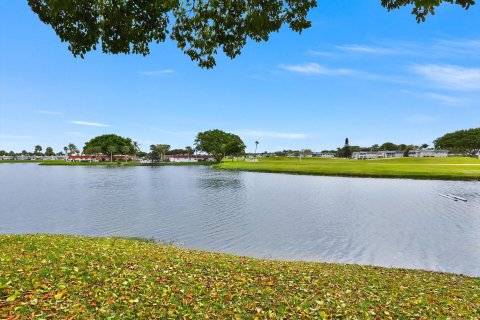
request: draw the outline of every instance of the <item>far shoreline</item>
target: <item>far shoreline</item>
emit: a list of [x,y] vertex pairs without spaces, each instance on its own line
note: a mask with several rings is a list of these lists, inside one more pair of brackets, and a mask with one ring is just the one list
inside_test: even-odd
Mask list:
[[[137,161],[125,162],[70,162],[59,160],[36,161],[32,160],[4,160],[0,163],[34,163],[44,166],[94,166],[117,167],[143,166],[148,167],[177,166],[210,166],[215,169],[220,170],[239,172],[249,172],[296,175],[338,177],[365,178],[403,179],[422,180],[465,181],[480,182],[480,160],[472,158],[454,157],[450,158],[409,158],[373,160],[369,162],[364,160],[338,159],[304,159],[302,163],[295,158],[279,158],[271,159],[263,158],[260,162],[230,161],[228,160],[220,163],[204,162],[167,162],[141,163]],[[387,164],[395,167],[388,172],[375,172],[376,168],[369,166],[366,171],[364,164],[370,165],[375,164],[380,166]],[[478,174],[462,174],[462,168],[474,167]],[[434,171],[438,168],[447,167],[451,169],[449,173]],[[411,168],[415,169],[422,168],[420,172],[409,172],[404,170]],[[276,165],[282,161],[282,168]],[[349,165],[345,168],[336,165]]]

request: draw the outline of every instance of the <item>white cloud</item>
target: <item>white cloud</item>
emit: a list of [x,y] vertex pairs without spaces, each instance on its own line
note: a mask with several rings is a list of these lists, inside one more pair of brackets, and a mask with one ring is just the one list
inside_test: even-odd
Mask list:
[[141,75],[154,77],[157,76],[164,76],[173,74],[176,72],[172,69],[162,69],[164,70],[147,71],[143,71],[137,72]]
[[452,65],[443,65],[430,64],[426,65],[414,65],[410,67],[410,71],[417,74],[430,81],[435,85],[442,88],[453,90],[480,90],[480,68],[468,68]]
[[36,113],[50,115],[62,115],[65,113],[60,112],[45,110],[39,110],[35,111]]
[[293,139],[303,139],[307,137],[307,135],[302,133],[293,133],[277,132],[267,131],[247,130],[239,130],[235,132],[240,135],[252,136],[260,138],[262,137],[267,138],[274,138]]
[[336,58],[340,56],[341,55],[333,52],[326,51],[308,50],[307,53],[308,54],[312,56],[324,57],[331,58]]
[[343,51],[359,53],[372,54],[383,55],[400,54],[404,52],[391,48],[379,47],[363,45],[353,44],[349,44],[351,45],[345,45],[337,46],[337,48]]
[[432,99],[436,100],[442,104],[447,105],[451,105],[455,106],[459,105],[463,105],[471,102],[472,100],[468,98],[452,96],[443,94],[433,93],[427,93],[424,95]]
[[292,72],[300,73],[305,74],[330,75],[337,76],[346,75],[350,75],[354,74],[354,71],[349,69],[336,69],[330,68],[320,65],[316,63],[304,63],[306,64],[292,65],[281,65],[280,68]]
[[92,122],[82,121],[76,120],[72,120],[74,121],[69,121],[69,123],[85,126],[103,127],[112,127],[109,125],[100,123]]
[[474,39],[459,39],[451,40],[441,39],[443,40],[438,40],[432,45],[432,49],[433,53],[439,54],[445,56],[449,56],[456,57],[460,56],[464,57],[468,56],[470,58],[479,58],[478,53],[480,50],[480,40]]

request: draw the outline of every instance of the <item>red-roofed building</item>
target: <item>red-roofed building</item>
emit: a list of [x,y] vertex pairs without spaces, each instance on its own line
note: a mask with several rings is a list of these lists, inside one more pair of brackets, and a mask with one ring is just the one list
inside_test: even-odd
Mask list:
[[[111,159],[109,155],[70,155],[67,157],[67,161],[72,162],[95,162],[106,161],[110,161]],[[112,157],[114,161],[119,160],[123,161],[127,160],[132,160],[133,158],[132,156],[128,155],[113,155],[113,157]]]

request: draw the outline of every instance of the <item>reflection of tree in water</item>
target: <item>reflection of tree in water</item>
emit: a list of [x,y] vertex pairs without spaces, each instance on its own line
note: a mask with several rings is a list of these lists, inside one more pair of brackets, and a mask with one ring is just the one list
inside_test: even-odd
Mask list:
[[233,189],[238,190],[244,189],[245,187],[243,175],[241,173],[219,172],[214,173],[210,172],[205,175],[202,175],[198,181],[198,186],[202,189],[215,189],[220,191]]
[[248,214],[247,195],[243,173],[221,172],[214,172],[210,171],[203,174],[196,180],[200,196],[200,200],[199,205],[201,208],[199,213],[201,217],[198,221],[201,226],[207,246],[211,246],[220,250],[238,246],[249,232]]

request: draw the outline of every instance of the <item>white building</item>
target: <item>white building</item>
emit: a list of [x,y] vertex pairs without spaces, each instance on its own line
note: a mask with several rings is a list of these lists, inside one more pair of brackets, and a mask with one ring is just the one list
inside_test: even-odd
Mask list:
[[448,150],[425,149],[418,149],[416,150],[410,150],[409,153],[409,157],[448,157]]
[[398,150],[394,150],[396,151],[363,151],[353,152],[352,157],[352,158],[357,159],[369,159],[390,158],[400,158],[404,157],[404,151]]
[[335,153],[331,152],[313,152],[312,155],[313,157],[328,158],[333,158],[337,155]]

